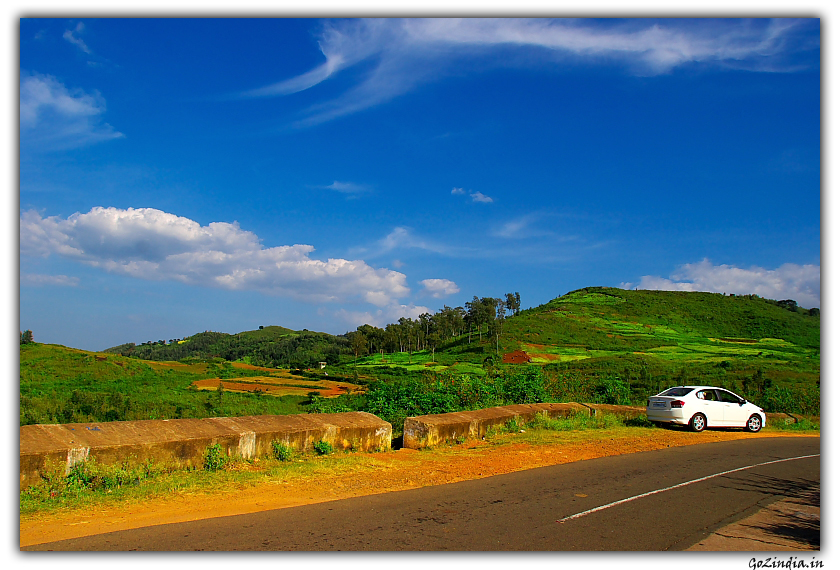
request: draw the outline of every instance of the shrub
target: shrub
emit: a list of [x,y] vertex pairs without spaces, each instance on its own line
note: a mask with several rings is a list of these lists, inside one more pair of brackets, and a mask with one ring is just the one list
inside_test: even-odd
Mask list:
[[279,441],[275,440],[271,444],[275,459],[282,461],[287,461],[291,460],[293,453],[292,448],[286,445]]
[[627,384],[618,378],[614,377],[610,377],[601,380],[599,384],[595,386],[594,395],[595,403],[617,405],[629,405],[631,402],[631,392]]
[[222,469],[227,464],[228,459],[220,444],[217,443],[210,446],[206,449],[204,460],[204,469],[208,471],[216,471]]
[[315,452],[319,455],[325,455],[329,454],[333,452],[333,448],[331,444],[323,440],[322,440],[314,444],[314,448]]

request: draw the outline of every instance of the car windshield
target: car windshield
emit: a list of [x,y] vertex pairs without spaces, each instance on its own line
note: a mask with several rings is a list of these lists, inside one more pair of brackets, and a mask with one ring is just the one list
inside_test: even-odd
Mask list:
[[676,388],[671,388],[657,395],[660,396],[672,396],[679,397],[684,396],[691,392],[695,388],[678,387],[674,387]]

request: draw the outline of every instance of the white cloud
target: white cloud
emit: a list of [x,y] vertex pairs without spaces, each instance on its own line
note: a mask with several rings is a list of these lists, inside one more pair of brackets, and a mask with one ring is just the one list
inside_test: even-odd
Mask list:
[[[687,291],[701,291],[740,294],[756,294],[762,297],[776,300],[793,299],[802,307],[811,308],[820,306],[820,265],[808,265],[784,264],[776,269],[766,269],[759,267],[753,267],[746,269],[728,265],[714,265],[707,259],[697,263],[681,265],[668,279],[658,276],[643,276],[637,287],[641,289]],[[627,288],[635,287],[632,283],[622,283],[622,287]]]
[[79,22],[74,30],[66,30],[63,35],[63,38],[72,44],[76,45],[80,50],[87,54],[92,54],[91,50],[81,38],[76,36],[75,34],[81,34],[84,30],[84,23]]
[[446,279],[425,279],[419,283],[424,286],[425,290],[435,298],[440,298],[460,292],[460,288],[453,281]]
[[347,194],[356,194],[370,191],[369,187],[365,185],[347,182],[334,181],[332,184],[324,186],[320,186],[320,188],[328,189]]
[[34,74],[21,76],[20,93],[20,136],[22,149],[48,151],[79,147],[125,136],[100,119],[105,110],[105,101],[98,92],[88,93],[81,90],[70,90],[53,76]]
[[469,194],[474,202],[485,203],[493,203],[494,199],[480,192],[474,192]]
[[451,194],[456,195],[461,195],[465,194],[465,190],[462,188],[460,188],[454,187],[451,192]]
[[35,211],[23,212],[20,217],[20,254],[45,256],[55,254],[115,273],[151,280],[175,280],[186,284],[237,290],[252,290],[314,302],[334,302],[358,299],[380,306],[394,304],[396,300],[409,294],[405,274],[386,269],[376,269],[359,260],[331,259],[324,261],[309,257],[315,248],[310,245],[263,247],[255,234],[241,229],[237,223],[216,222],[203,226],[192,220],[151,208],[124,209],[96,207],[86,214],[76,213],[65,219],[56,216],[43,218]]
[[301,75],[243,93],[246,98],[286,95],[308,89],[340,72],[363,62],[371,63],[354,86],[334,100],[312,107],[302,125],[319,123],[388,101],[424,83],[435,80],[451,72],[468,70],[467,61],[492,56],[494,64],[505,65],[523,51],[532,65],[553,65],[573,61],[602,65],[620,63],[637,73],[646,75],[667,73],[679,66],[689,63],[767,71],[787,71],[792,69],[784,59],[797,50],[818,49],[818,44],[798,41],[798,28],[809,24],[794,20],[664,20],[657,22],[640,19],[603,21],[568,19],[414,18],[410,19],[362,19],[326,21],[317,42],[325,58],[323,64]]
[[77,286],[79,282],[78,277],[71,277],[64,275],[25,274],[20,274],[20,285],[37,286]]

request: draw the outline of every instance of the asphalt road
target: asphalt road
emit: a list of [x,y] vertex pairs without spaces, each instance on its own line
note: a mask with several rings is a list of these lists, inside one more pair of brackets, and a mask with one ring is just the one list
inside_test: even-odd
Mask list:
[[[646,551],[683,550],[717,529],[757,512],[763,506],[785,497],[819,505],[820,457],[781,461],[741,470],[747,466],[820,453],[820,438],[758,438],[659,450],[558,465],[470,481],[270,511],[128,530],[37,545],[22,550],[95,551],[119,550],[184,551],[202,550],[291,551]],[[643,494],[645,496],[587,513],[587,511]],[[670,490],[660,490],[706,477]],[[561,523],[557,520],[585,513]]]

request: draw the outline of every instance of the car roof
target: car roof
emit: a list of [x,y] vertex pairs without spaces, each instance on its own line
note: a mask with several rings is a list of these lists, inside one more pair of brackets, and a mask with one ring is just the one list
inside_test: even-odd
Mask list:
[[666,390],[674,388],[680,388],[701,389],[712,389],[727,390],[724,388],[712,386],[700,385],[682,385],[680,386],[675,386],[671,388],[666,389]]

